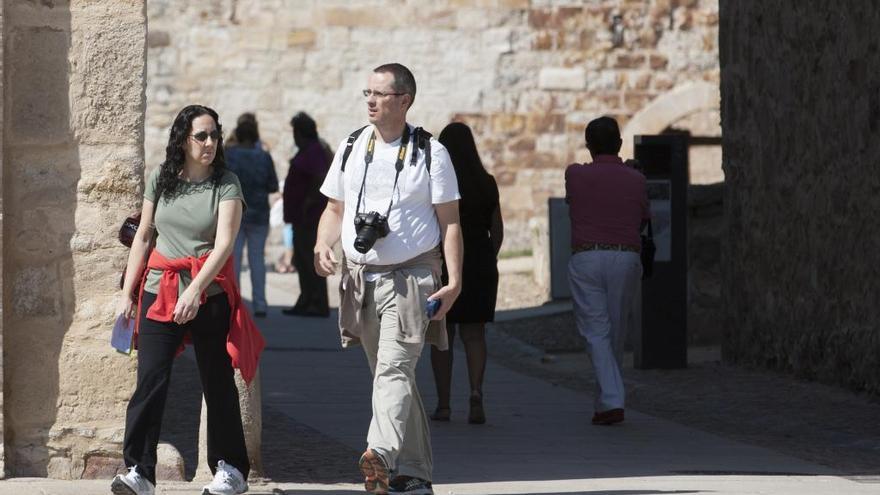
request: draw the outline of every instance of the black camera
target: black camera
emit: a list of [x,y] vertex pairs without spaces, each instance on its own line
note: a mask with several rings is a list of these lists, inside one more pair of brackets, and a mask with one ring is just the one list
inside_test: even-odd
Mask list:
[[361,253],[365,253],[369,251],[378,239],[386,236],[389,232],[387,218],[377,212],[373,211],[368,213],[357,213],[354,219],[354,223],[356,234],[354,242],[354,248]]

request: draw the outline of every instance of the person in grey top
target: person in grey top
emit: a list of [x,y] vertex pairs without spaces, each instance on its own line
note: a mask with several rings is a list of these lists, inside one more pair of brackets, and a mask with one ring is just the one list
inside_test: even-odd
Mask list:
[[265,244],[269,229],[269,215],[270,209],[269,194],[279,191],[278,180],[271,156],[257,144],[260,139],[256,121],[244,119],[240,122],[234,132],[237,144],[226,149],[227,168],[238,176],[248,208],[243,215],[241,227],[235,242],[234,259],[236,277],[240,282],[241,265],[244,248],[247,244],[252,291],[252,300],[254,317],[266,317],[267,305],[265,294],[265,280],[266,274],[264,254]]

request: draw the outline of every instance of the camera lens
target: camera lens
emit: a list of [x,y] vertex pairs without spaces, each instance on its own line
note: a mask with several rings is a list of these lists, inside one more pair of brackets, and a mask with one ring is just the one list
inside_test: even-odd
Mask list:
[[358,230],[357,235],[354,241],[354,246],[355,250],[363,254],[369,251],[375,243],[378,237],[376,230],[370,225],[364,225]]

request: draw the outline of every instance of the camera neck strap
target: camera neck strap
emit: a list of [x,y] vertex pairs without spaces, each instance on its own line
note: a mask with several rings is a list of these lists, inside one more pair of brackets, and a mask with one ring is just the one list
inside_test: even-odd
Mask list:
[[[409,126],[405,125],[402,135],[395,165],[396,173],[389,203],[385,216],[387,218],[390,212],[394,197],[394,193],[397,189],[397,185],[400,173],[402,171],[410,136]],[[373,159],[376,141],[375,130],[372,130],[367,145],[365,157],[364,173],[355,212],[356,214],[360,212],[360,208],[365,190],[367,171]],[[414,151],[413,156],[416,156]]]

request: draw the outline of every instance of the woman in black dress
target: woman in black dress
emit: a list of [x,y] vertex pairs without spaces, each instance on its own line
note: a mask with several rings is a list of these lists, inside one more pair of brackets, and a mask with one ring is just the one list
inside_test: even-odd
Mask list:
[[461,199],[459,207],[464,248],[462,292],[446,316],[450,346],[448,351],[441,351],[432,346],[431,359],[438,396],[437,408],[430,418],[440,421],[448,421],[450,417],[450,395],[453,355],[452,343],[457,329],[465,349],[470,385],[469,423],[481,424],[486,421],[482,401],[482,384],[486,361],[485,323],[494,320],[498,281],[497,257],[503,238],[503,225],[500,210],[498,189],[494,178],[484,169],[477,150],[471,129],[463,123],[452,123],[445,127],[438,139],[448,150],[456,173]]

